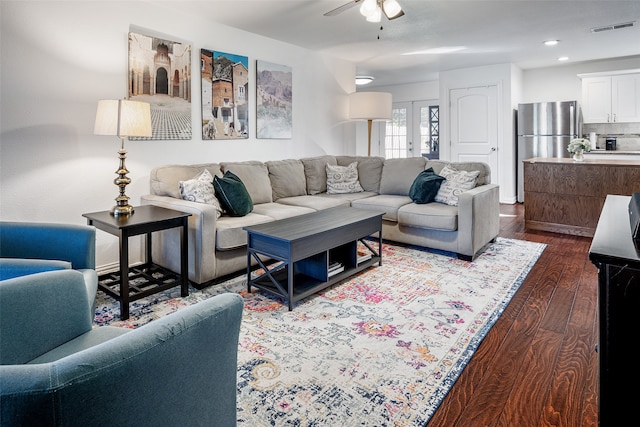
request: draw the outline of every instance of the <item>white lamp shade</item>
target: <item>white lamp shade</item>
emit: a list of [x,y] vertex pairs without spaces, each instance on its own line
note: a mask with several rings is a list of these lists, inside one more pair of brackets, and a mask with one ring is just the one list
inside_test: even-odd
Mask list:
[[125,100],[100,100],[98,104],[94,129],[94,134],[99,135],[115,135],[119,137],[125,137],[129,136],[138,137],[152,137],[152,131],[150,109],[150,103]]
[[372,13],[366,17],[366,21],[370,22],[374,22],[377,23],[381,21],[382,15],[382,11],[380,7],[376,6],[376,8],[373,13]]
[[383,5],[384,11],[387,17],[391,19],[392,18],[396,17],[402,10],[399,4],[396,0],[384,0]]
[[391,120],[392,116],[392,97],[391,93],[381,92],[355,92],[349,95],[349,118],[355,120]]
[[378,6],[377,5],[377,0],[364,0],[360,8],[360,12],[363,16],[368,17],[375,12]]

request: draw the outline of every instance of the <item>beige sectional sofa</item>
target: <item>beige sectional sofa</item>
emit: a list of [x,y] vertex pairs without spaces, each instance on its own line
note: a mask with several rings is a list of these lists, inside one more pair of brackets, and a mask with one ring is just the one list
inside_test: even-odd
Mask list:
[[[499,234],[499,187],[490,182],[491,176],[488,164],[473,162],[455,163],[418,158],[388,159],[377,157],[327,155],[318,157],[269,161],[224,162],[193,165],[165,165],[153,169],[150,176],[151,194],[142,197],[142,204],[150,204],[190,213],[189,224],[189,278],[197,288],[207,286],[246,268],[246,234],[243,227],[285,218],[343,205],[383,212],[383,239],[454,252],[462,259],[473,260],[480,250]],[[245,216],[235,217],[222,214],[214,205],[183,200],[180,191],[180,182],[196,178],[205,169],[218,178],[230,170],[242,180],[253,202],[253,210]],[[416,205],[409,196],[409,190],[417,175],[429,167],[438,175],[446,165],[462,171],[480,171],[475,187],[459,194],[457,207],[437,202]],[[328,194],[326,165],[346,166],[357,162],[358,179],[363,191],[352,193]],[[179,234],[177,230],[165,230],[154,239],[153,261],[175,271],[179,271]]]

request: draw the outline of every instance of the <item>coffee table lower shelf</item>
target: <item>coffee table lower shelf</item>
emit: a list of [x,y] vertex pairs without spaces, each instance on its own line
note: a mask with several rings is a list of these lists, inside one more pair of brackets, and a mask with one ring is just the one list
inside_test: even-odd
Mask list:
[[[294,285],[292,290],[294,294],[289,302],[290,307],[296,302],[321,291],[370,267],[376,263],[380,263],[381,259],[378,255],[373,257],[359,264],[355,267],[347,269],[332,276],[326,281],[320,280],[302,273],[294,273],[293,277]],[[289,265],[282,264],[258,276],[248,282],[248,291],[252,286],[276,296],[289,300],[288,289],[289,289],[288,276],[288,271]]]

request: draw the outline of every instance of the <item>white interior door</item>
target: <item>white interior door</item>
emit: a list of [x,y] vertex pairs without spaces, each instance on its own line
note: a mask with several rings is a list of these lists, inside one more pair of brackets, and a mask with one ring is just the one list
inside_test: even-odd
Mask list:
[[498,106],[498,88],[495,84],[486,86],[450,90],[450,139],[451,160],[461,162],[476,161],[488,163],[493,175],[492,182],[497,182],[498,162],[497,150],[499,145],[498,136],[499,121]]

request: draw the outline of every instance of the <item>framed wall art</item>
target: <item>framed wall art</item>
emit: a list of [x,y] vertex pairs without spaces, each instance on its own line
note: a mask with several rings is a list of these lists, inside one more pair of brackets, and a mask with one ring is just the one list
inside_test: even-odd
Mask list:
[[292,71],[290,67],[257,60],[256,65],[256,120],[257,138],[272,139],[288,139],[292,137]]
[[201,49],[202,111],[202,140],[225,139],[247,139],[249,135],[249,124],[248,113],[249,109],[248,90],[248,57],[210,50]]
[[128,78],[128,96],[131,100],[147,102],[150,104],[152,123],[152,137],[136,137],[130,139],[143,140],[188,140],[192,138],[191,112],[191,45],[189,44],[136,33],[130,31],[129,36]]

